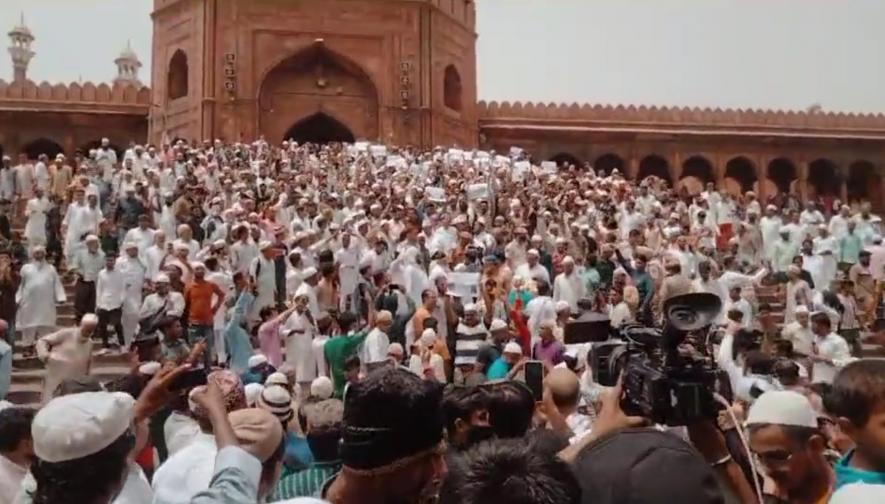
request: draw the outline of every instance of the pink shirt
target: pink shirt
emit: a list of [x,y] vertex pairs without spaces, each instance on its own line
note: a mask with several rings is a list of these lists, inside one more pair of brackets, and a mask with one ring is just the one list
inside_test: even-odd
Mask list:
[[272,319],[264,323],[259,327],[258,336],[261,351],[267,358],[269,363],[277,368],[282,364],[281,338],[279,334],[279,328],[281,321],[281,317],[277,316]]

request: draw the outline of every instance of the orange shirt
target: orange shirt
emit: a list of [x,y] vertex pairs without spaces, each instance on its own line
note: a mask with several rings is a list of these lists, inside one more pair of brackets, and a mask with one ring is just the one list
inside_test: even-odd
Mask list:
[[185,300],[188,306],[188,320],[190,324],[213,326],[214,314],[212,310],[213,302],[213,295],[218,295],[218,297],[223,299],[224,295],[220,288],[215,284],[211,282],[203,280],[204,281],[194,281],[187,287],[185,295]]

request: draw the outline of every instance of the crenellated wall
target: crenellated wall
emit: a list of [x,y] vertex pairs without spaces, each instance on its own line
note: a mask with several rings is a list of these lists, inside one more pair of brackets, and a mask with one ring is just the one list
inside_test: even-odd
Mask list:
[[531,121],[585,121],[616,124],[648,124],[687,127],[701,126],[707,128],[761,128],[814,129],[862,132],[866,130],[873,132],[885,133],[885,114],[866,114],[748,109],[733,109],[686,107],[667,107],[624,105],[557,104],[551,103],[480,101],[477,106],[480,121],[504,120]]
[[143,108],[146,115],[151,102],[151,90],[147,87],[138,88],[131,85],[110,85],[106,83],[95,84],[91,82],[66,84],[60,83],[54,85],[44,81],[38,84],[32,81],[8,83],[0,79],[0,108],[14,107],[17,102],[29,101],[50,102],[60,105],[74,107],[81,105],[93,106],[97,104],[106,105],[133,106]]

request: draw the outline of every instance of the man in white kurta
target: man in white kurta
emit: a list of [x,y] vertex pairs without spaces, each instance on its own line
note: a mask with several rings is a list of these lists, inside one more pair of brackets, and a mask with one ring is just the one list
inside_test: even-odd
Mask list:
[[86,230],[86,225],[87,209],[85,201],[85,191],[80,187],[76,187],[73,192],[73,200],[68,207],[62,222],[62,226],[64,237],[64,253],[67,260],[71,259],[78,248],[80,244],[80,239],[85,234],[90,234]]
[[342,312],[348,311],[355,312],[354,308],[359,301],[356,289],[359,277],[359,273],[358,269],[361,255],[361,251],[359,247],[354,241],[349,233],[344,233],[341,238],[342,248],[335,253],[335,259],[338,266],[340,286],[340,297],[339,310]]
[[578,313],[577,301],[586,296],[586,284],[575,269],[574,259],[567,255],[562,261],[563,273],[557,275],[554,281],[553,292],[553,299],[555,302],[564,301],[569,304],[571,312]]
[[37,246],[32,251],[32,261],[22,267],[20,272],[21,280],[16,296],[16,301],[19,305],[16,320],[16,328],[23,332],[23,346],[28,347],[33,346],[38,333],[44,334],[55,328],[57,320],[56,304],[66,302],[66,296],[65,291],[57,272],[53,266],[45,261],[45,249],[41,246]]
[[44,402],[51,399],[57,387],[65,380],[87,376],[90,371],[92,348],[92,335],[98,325],[98,318],[93,314],[88,314],[83,317],[79,328],[69,328],[60,330],[42,337],[37,343],[37,356],[46,364],[46,373],[44,378],[43,397]]
[[308,308],[308,299],[306,295],[299,294],[295,295],[295,310],[289,317],[283,325],[282,330],[286,343],[286,362],[295,368],[296,381],[304,389],[308,388],[310,384],[317,376],[317,370],[312,348],[312,342],[318,331],[317,331],[314,319]]
[[27,220],[24,231],[24,235],[30,247],[39,246],[45,246],[47,242],[46,229],[46,217],[51,205],[43,190],[37,187],[34,192],[34,198],[30,199],[25,208],[25,213]]
[[766,215],[761,218],[759,222],[760,230],[762,237],[764,255],[765,259],[771,262],[774,260],[775,245],[779,240],[779,232],[782,225],[782,219],[776,214],[777,208],[773,205],[768,205],[766,209]]
[[851,355],[849,346],[844,338],[832,331],[829,317],[823,313],[817,313],[812,318],[812,329],[815,335],[815,342],[813,348],[813,353],[810,357],[813,363],[812,378],[812,383],[831,383],[839,369],[854,360]]
[[146,269],[139,257],[138,243],[127,241],[124,245],[124,255],[117,258],[115,269],[124,276],[126,288],[124,302],[122,306],[121,322],[123,327],[123,335],[127,348],[132,341],[138,328],[139,314],[142,304],[142,292],[146,275]]
[[274,253],[273,244],[268,241],[260,243],[260,255],[253,260],[249,269],[249,273],[256,290],[256,298],[252,306],[252,313],[250,318],[253,320],[258,320],[260,311],[265,307],[272,306],[276,303],[276,267],[273,257]]

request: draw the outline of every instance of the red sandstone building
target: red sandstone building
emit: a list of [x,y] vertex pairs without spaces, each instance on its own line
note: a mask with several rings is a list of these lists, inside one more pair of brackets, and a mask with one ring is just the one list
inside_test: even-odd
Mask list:
[[715,182],[732,191],[756,189],[763,197],[779,192],[795,192],[803,197],[826,196],[849,201],[870,200],[880,212],[885,206],[882,174],[885,169],[885,116],[844,114],[817,111],[799,112],[478,102],[476,89],[475,4],[469,0],[155,0],[151,89],[140,86],[137,56],[126,50],[116,61],[120,74],[113,84],[33,84],[26,76],[33,37],[23,23],[9,33],[15,73],[11,83],[0,82],[0,146],[7,154],[69,153],[91,147],[103,136],[122,148],[132,140],[157,143],[163,138],[249,140],[262,136],[275,143],[287,138],[305,141],[369,139],[393,144],[478,146],[503,151],[514,145],[528,148],[539,159],[590,165],[605,171],[617,168],[632,178],[656,174],[677,184],[688,177]]

